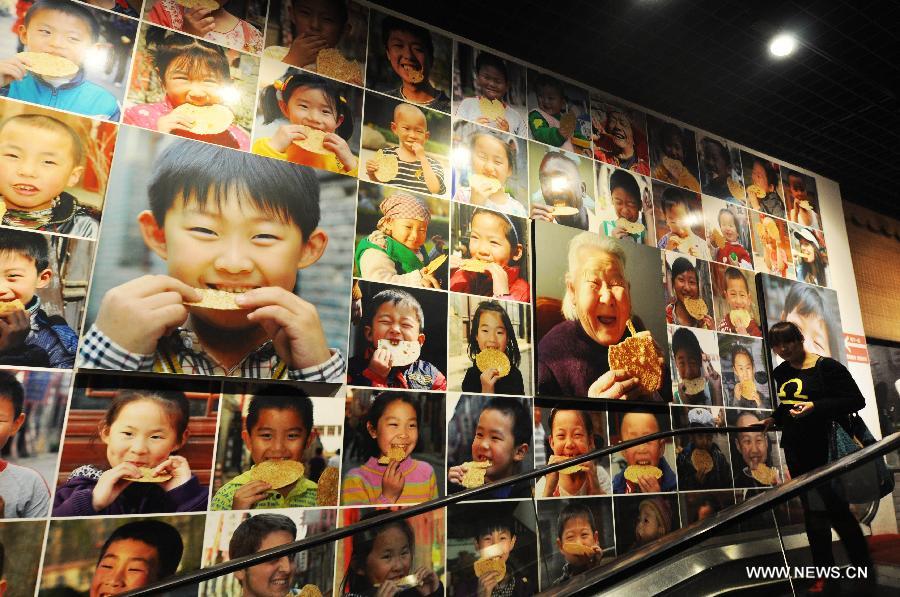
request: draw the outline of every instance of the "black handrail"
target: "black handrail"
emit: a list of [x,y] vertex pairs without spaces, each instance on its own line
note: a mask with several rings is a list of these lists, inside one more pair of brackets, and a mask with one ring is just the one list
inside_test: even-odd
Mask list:
[[650,441],[688,434],[705,433],[725,433],[762,430],[760,425],[752,426],[698,427],[678,429],[651,434],[603,448],[554,464],[545,466],[476,488],[410,506],[360,521],[346,527],[330,530],[305,539],[281,545],[270,549],[162,580],[124,594],[128,597],[150,595],[188,585],[192,585],[277,558],[333,542],[392,521],[404,519],[448,506],[463,501],[472,499],[500,488],[544,476],[549,473],[592,460]]
[[610,587],[630,576],[634,568],[639,565],[642,572],[646,571],[648,567],[667,558],[676,551],[681,552],[709,538],[721,525],[740,522],[763,510],[768,510],[814,486],[838,476],[860,465],[879,457],[892,450],[900,447],[900,432],[896,432],[879,441],[837,461],[830,463],[799,476],[776,488],[768,490],[741,503],[723,510],[711,517],[670,533],[659,539],[636,550],[620,556],[610,563],[574,577],[564,584],[539,594],[543,596],[561,597],[582,594],[596,594],[599,590]]

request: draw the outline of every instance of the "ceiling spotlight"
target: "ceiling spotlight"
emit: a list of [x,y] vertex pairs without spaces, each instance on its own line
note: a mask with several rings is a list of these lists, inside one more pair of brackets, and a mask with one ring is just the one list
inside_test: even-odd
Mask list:
[[769,50],[772,55],[781,58],[789,55],[796,49],[797,41],[793,34],[783,33],[775,36],[771,41],[769,45]]

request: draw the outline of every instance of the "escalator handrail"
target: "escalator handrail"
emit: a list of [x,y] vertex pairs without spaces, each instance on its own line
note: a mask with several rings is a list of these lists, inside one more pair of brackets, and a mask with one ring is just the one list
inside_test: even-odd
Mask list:
[[[161,580],[124,594],[127,597],[150,595],[201,582],[262,563],[269,559],[282,557],[339,540],[360,532],[397,520],[404,519],[448,506],[463,501],[471,500],[500,488],[531,480],[573,465],[597,459],[646,442],[689,434],[706,433],[714,434],[761,430],[760,426],[691,427],[659,432],[609,446],[557,463],[545,466],[476,488],[441,497],[360,521],[348,526],[334,529],[297,541],[281,545],[253,554],[229,560],[225,562]],[[771,426],[770,431],[776,430]]]
[[879,441],[839,460],[832,462],[792,479],[778,487],[768,490],[741,503],[722,510],[711,517],[675,531],[634,551],[619,556],[608,564],[574,577],[564,584],[543,592],[539,595],[559,597],[581,594],[597,594],[600,582],[607,588],[631,576],[632,572],[645,571],[651,566],[669,557],[675,551],[681,552],[713,536],[722,525],[737,523],[763,511],[767,511],[809,489],[900,447],[900,432],[895,432]]

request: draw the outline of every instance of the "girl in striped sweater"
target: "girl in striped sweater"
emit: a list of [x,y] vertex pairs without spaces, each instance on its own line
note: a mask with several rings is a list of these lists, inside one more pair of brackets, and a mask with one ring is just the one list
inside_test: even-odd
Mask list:
[[361,466],[350,470],[345,476],[342,493],[342,505],[373,505],[422,502],[439,497],[434,470],[430,464],[410,458],[418,440],[418,406],[412,395],[384,392],[375,397],[367,418],[366,429],[369,435],[369,459]]

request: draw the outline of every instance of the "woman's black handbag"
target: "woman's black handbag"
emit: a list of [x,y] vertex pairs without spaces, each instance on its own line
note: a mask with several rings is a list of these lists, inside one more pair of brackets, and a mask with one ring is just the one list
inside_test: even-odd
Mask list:
[[[860,504],[876,501],[894,491],[894,479],[887,467],[883,457],[879,457],[844,473],[832,480],[832,488],[841,497],[849,503]],[[829,462],[833,462],[858,451],[877,442],[863,420],[855,413],[851,413],[843,424],[833,420],[829,444]]]

